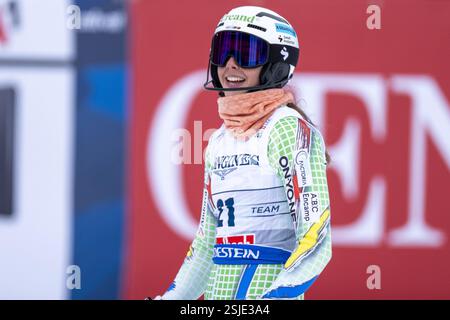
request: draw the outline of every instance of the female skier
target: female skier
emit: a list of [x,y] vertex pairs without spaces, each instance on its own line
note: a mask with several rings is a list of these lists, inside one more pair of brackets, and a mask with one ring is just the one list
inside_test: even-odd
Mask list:
[[205,154],[205,176],[201,218],[196,236],[174,281],[160,299],[198,299],[203,293],[205,299],[303,299],[305,292],[317,278],[331,258],[330,212],[326,173],[328,159],[322,135],[301,109],[295,105],[293,95],[283,89],[292,76],[299,57],[299,47],[296,33],[288,21],[276,13],[261,7],[246,6],[233,9],[220,20],[213,37],[207,79],[204,88],[219,91],[218,111],[223,124],[210,138]]

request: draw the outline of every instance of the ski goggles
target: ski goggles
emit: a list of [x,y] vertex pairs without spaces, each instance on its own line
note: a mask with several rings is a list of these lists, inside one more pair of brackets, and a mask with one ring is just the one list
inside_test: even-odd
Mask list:
[[221,67],[224,67],[229,57],[232,56],[240,67],[245,68],[252,68],[263,65],[268,61],[269,51],[269,45],[265,40],[253,35],[236,31],[223,31],[214,35],[211,50],[211,64]]

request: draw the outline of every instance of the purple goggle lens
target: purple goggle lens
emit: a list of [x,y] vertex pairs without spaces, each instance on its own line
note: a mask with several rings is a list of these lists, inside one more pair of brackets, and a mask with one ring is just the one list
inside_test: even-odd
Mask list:
[[229,57],[232,56],[239,65],[244,68],[251,68],[263,65],[267,62],[268,58],[269,46],[265,40],[250,34],[234,31],[223,31],[216,34],[213,39],[212,46],[212,50],[211,63],[217,66],[224,67]]

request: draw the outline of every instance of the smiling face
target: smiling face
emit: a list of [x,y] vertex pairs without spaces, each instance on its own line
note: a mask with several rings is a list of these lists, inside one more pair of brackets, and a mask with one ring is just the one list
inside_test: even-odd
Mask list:
[[[223,88],[238,88],[251,87],[259,85],[259,78],[262,66],[254,68],[242,68],[238,65],[233,57],[230,57],[224,67],[218,67],[218,76],[221,84]],[[224,91],[225,96],[230,96],[246,92],[244,91]]]

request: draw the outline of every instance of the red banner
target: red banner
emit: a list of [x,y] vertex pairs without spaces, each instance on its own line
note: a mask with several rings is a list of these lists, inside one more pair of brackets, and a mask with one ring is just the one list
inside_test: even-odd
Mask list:
[[[129,166],[129,209],[130,221],[125,282],[125,298],[139,298],[164,293],[175,276],[186,254],[200,215],[203,180],[203,152],[212,129],[220,126],[215,93],[203,91],[211,37],[220,17],[234,7],[241,5],[261,5],[282,14],[295,28],[300,40],[300,60],[290,85],[304,109],[320,127],[333,161],[328,171],[332,221],[333,258],[323,273],[306,295],[307,299],[450,298],[449,272],[450,260],[450,202],[446,198],[450,193],[450,40],[450,3],[443,1],[203,1],[134,1],[131,8],[132,28],[132,86],[131,158]],[[380,280],[376,289],[370,285],[375,272]],[[177,149],[179,138],[189,147],[182,150]]]

